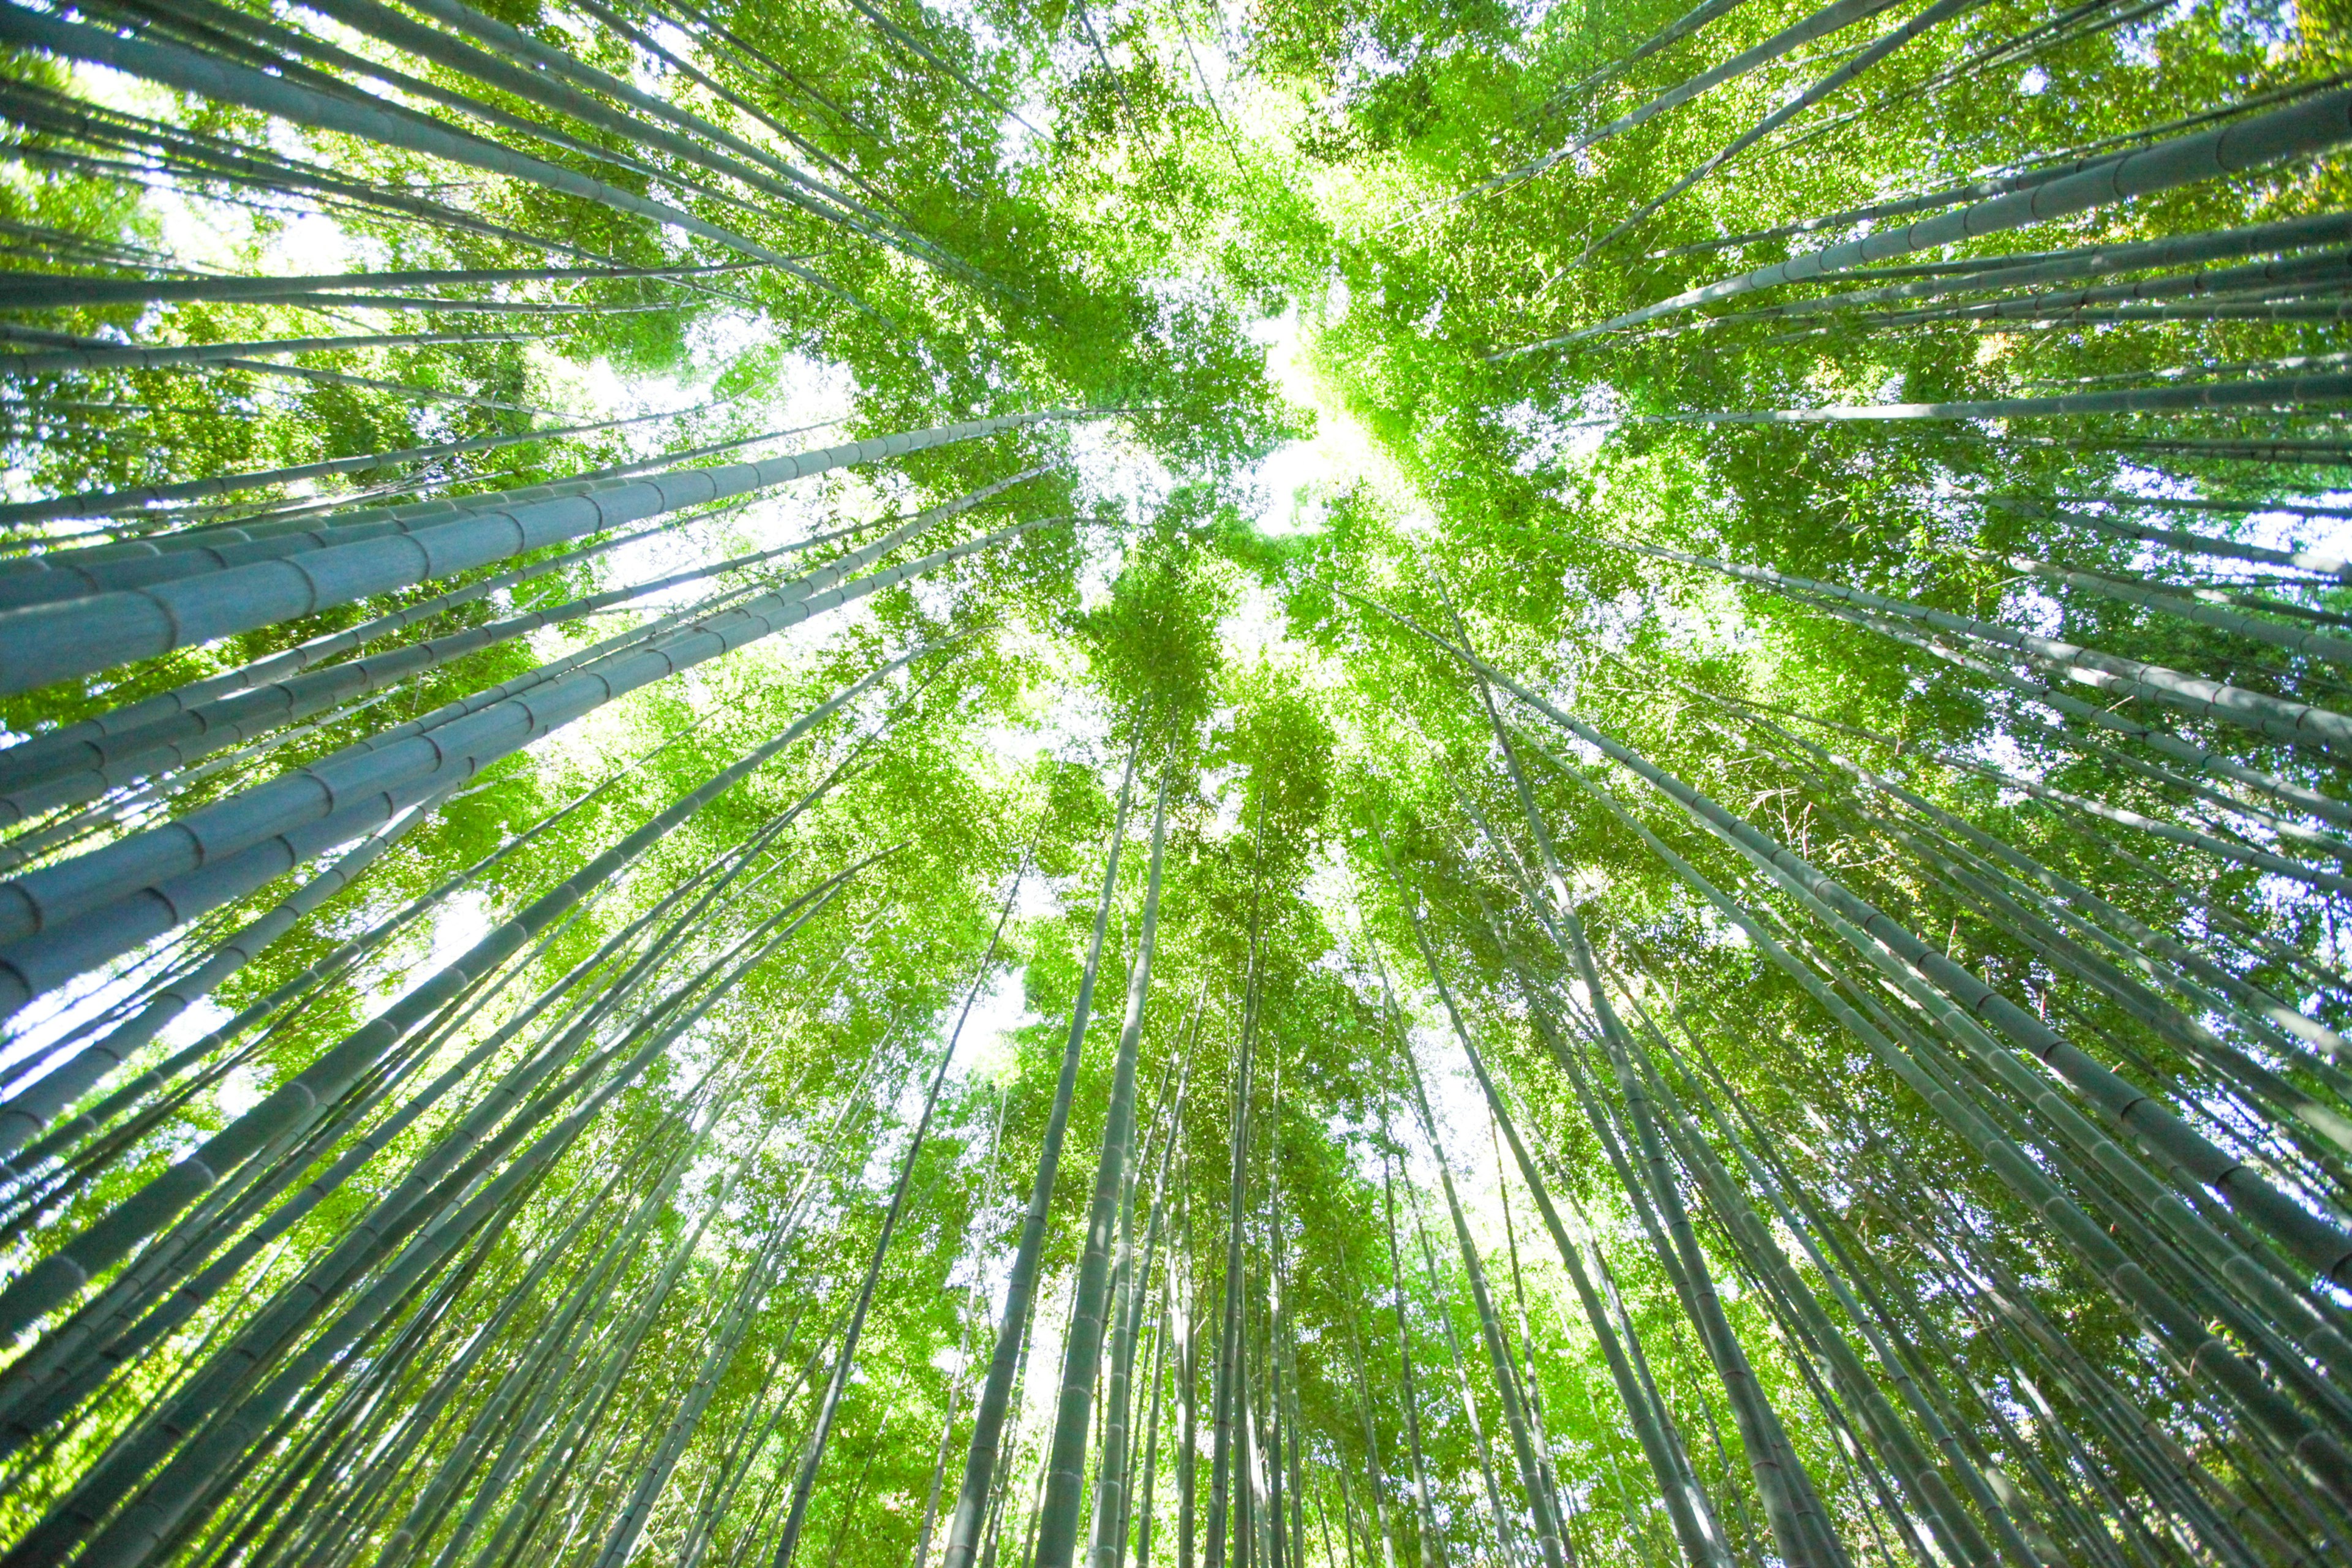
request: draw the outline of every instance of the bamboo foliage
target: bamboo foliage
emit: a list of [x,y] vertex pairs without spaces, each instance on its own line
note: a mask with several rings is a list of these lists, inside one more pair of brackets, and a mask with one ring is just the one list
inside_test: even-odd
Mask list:
[[[2347,579],[2342,38],[2317,11],[1864,0],[1553,8],[1087,6],[982,16],[897,3],[94,0],[1,8],[3,153],[0,722],[0,1568],[1072,1567],[1806,1566],[2304,1568],[2352,1552],[2352,1007]],[[1129,978],[1118,1029],[1094,1027],[1106,959]],[[1149,866],[1130,866],[1139,782],[1152,790]]]

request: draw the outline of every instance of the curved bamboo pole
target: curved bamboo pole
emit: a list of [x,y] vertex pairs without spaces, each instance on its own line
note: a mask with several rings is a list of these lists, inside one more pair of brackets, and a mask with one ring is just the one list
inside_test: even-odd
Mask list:
[[[155,773],[184,768],[214,752],[352,700],[409,682],[468,655],[525,637],[543,627],[596,616],[617,605],[724,574],[746,572],[865,530],[866,525],[851,525],[782,545],[697,566],[416,642],[195,705],[149,723],[79,742],[79,752],[96,765],[73,773],[48,772],[37,784],[10,784],[0,796],[0,819],[15,820],[97,796],[106,790]],[[714,609],[725,596],[704,603]]]

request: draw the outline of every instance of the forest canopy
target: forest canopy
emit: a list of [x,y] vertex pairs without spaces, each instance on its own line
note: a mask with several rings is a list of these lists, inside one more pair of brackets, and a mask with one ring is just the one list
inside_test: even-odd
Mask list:
[[2352,21],[2339,8],[2206,0],[0,0],[0,1568],[2289,1568],[2352,1561]]

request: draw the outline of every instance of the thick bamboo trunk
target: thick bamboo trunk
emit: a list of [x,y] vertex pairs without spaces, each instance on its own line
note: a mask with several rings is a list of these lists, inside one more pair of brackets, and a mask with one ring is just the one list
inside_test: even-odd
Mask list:
[[52,374],[64,371],[143,370],[314,352],[430,346],[442,344],[531,342],[538,333],[453,331],[355,335],[151,347],[115,344],[100,339],[73,339],[69,346],[48,346],[66,333],[30,337],[29,330],[0,327],[0,341],[27,338],[41,347],[0,355],[0,373],[27,375]]
[[1966,265],[1958,273],[1938,273],[1922,279],[1709,318],[1695,325],[1707,328],[1759,321],[1810,317],[1853,307],[2084,279],[2338,243],[2352,237],[2352,219],[2339,213],[2149,241],[2087,247],[2008,264],[1997,258]]
[[678,510],[756,491],[792,479],[1070,417],[1055,412],[1003,416],[852,443],[756,462],[676,471],[587,498],[541,500],[460,519],[394,539],[373,539],[310,552],[299,563],[260,562],[195,579],[0,613],[0,689],[17,691],[278,623]]
[[446,792],[414,805],[271,908],[217,944],[200,963],[147,994],[138,1012],[0,1104],[0,1154],[12,1155],[38,1134],[55,1116],[91,1089],[187,1008],[206,996],[312,912],[358,879],[372,863],[430,816],[446,798]]
[[[0,821],[15,821],[93,798],[134,781],[187,768],[216,752],[330,709],[419,680],[459,658],[522,638],[545,626],[578,622],[638,598],[690,584],[722,573],[747,571],[840,537],[845,530],[581,597],[247,689],[104,738],[85,739],[74,749],[92,764],[68,772],[54,767],[37,782],[9,784],[0,797]],[[685,619],[698,619],[750,596],[740,587],[723,590],[689,610]],[[663,616],[620,639],[620,647],[658,632]],[[530,678],[535,685],[547,677],[544,666]]]
[[39,734],[0,751],[0,787],[15,789],[104,764],[113,737],[170,722],[218,700],[298,676],[315,665],[434,617],[548,574],[581,566],[601,555],[683,525],[682,520],[613,537],[504,573],[496,574],[419,603],[306,641],[282,652]]
[[403,806],[457,784],[627,692],[794,626],[824,612],[1063,520],[1027,522],[832,587],[824,583],[871,559],[928,522],[912,523],[781,591],[761,594],[684,629],[645,641],[630,636],[610,653],[542,681],[529,677],[343,749],[298,772],[189,814],[173,823],[0,883],[0,896],[18,911],[13,923],[0,914],[0,928],[23,937],[0,952],[0,1015],[187,919],[259,887],[316,854],[373,828]]

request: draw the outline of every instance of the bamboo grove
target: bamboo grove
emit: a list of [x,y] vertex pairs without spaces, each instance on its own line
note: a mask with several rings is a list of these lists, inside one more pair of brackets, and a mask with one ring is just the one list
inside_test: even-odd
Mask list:
[[1683,1563],[1689,1568],[2292,1568],[2352,1560],[2352,18],[2262,0],[6,0],[0,47],[0,1568],[1543,1568]]

